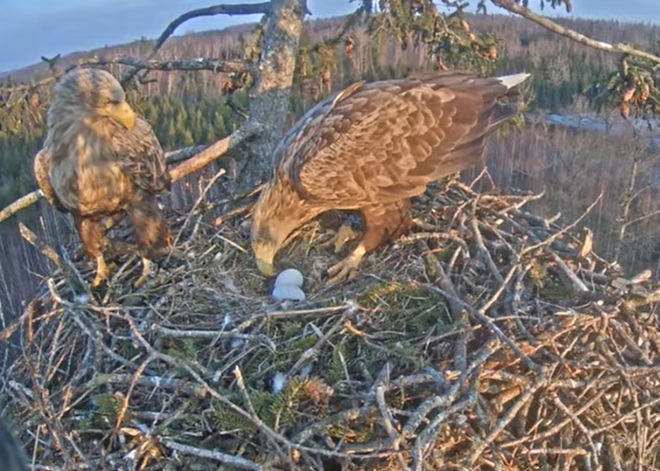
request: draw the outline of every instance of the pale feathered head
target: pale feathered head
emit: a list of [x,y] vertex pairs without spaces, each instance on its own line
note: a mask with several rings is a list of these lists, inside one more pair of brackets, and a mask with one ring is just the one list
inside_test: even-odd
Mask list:
[[274,264],[275,255],[291,241],[296,229],[318,215],[325,209],[318,205],[308,204],[302,199],[289,183],[277,180],[268,182],[262,191],[260,197],[253,210],[252,218],[251,241],[258,269],[266,276],[275,276],[276,272]]
[[66,134],[66,129],[75,124],[96,128],[100,126],[105,129],[108,134],[112,134],[119,126],[127,130],[131,130],[135,123],[135,113],[125,100],[125,93],[120,83],[109,73],[101,69],[87,68],[76,68],[63,75],[54,88],[54,94],[47,118],[47,124],[50,131],[57,134],[57,127],[62,134]]

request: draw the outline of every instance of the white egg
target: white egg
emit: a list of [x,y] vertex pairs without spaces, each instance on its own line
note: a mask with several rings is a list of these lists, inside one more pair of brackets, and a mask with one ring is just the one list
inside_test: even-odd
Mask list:
[[301,272],[296,269],[291,268],[283,271],[278,275],[275,281],[275,286],[288,285],[297,287],[301,287],[303,284],[303,276]]
[[289,285],[286,284],[282,285],[276,285],[273,290],[272,295],[274,299],[279,300],[292,300],[301,301],[305,299],[305,293],[297,286]]

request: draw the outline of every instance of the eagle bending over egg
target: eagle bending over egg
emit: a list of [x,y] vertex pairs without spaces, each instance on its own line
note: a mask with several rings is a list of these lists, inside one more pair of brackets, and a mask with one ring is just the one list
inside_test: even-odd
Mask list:
[[514,109],[499,102],[510,90],[528,78],[529,74],[482,78],[468,72],[445,71],[437,73],[369,83],[358,82],[313,107],[289,131],[279,143],[274,154],[275,169],[272,177],[263,190],[253,212],[251,241],[258,268],[266,277],[275,275],[274,257],[291,239],[295,229],[327,210],[356,210],[362,212],[366,228],[359,245],[344,259],[328,269],[330,285],[354,276],[364,255],[407,231],[411,222],[410,199],[423,193],[429,183],[472,166],[481,160],[487,136],[515,113]]
[[53,99],[47,114],[47,133],[43,148],[35,157],[34,168],[36,180],[46,199],[59,211],[71,213],[87,256],[96,260],[96,276],[92,284],[96,287],[109,277],[109,269],[102,254],[105,244],[105,229],[102,223],[104,217],[120,213],[129,214],[138,250],[143,262],[142,274],[134,286],[142,285],[151,271],[150,261],[163,256],[168,252],[171,240],[167,223],[164,219],[157,201],[158,195],[170,190],[171,180],[160,144],[148,122],[134,112],[125,99],[125,92],[114,76],[104,70],[91,68],[76,68],[62,76],[54,88]]

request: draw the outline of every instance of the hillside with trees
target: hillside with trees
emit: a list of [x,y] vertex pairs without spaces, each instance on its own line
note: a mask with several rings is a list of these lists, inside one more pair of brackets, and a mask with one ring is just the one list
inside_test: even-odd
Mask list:
[[[431,0],[362,0],[350,17],[308,21],[303,0],[273,0],[265,3],[214,7],[219,15],[239,9],[265,14],[261,23],[170,38],[178,19],[159,38],[56,57],[0,77],[0,305],[4,353],[0,387],[7,402],[2,407],[38,469],[209,469],[290,470],[565,469],[654,469],[658,468],[660,330],[659,319],[660,224],[658,138],[655,127],[660,101],[657,83],[660,26],[606,21],[547,19],[527,10],[528,0],[480,0],[515,15],[462,13],[460,2],[442,1],[456,11],[442,15]],[[313,105],[358,80],[374,81],[454,68],[470,69],[483,75],[532,73],[516,100],[519,114],[487,142],[485,171],[481,166],[434,184],[414,201],[415,229],[367,258],[359,276],[339,286],[328,286],[325,271],[340,255],[319,247],[341,218],[333,214],[305,225],[281,254],[281,265],[301,270],[303,299],[282,301],[273,296],[273,282],[257,272],[251,247],[250,211],[273,167],[271,156],[282,135]],[[41,147],[52,84],[67,68],[99,65],[119,77],[131,105],[148,119],[168,155],[169,168],[177,174],[171,194],[161,200],[182,258],[166,261],[145,287],[132,287],[139,256],[115,253],[112,282],[96,290],[87,281],[92,275],[69,216],[56,212],[36,191],[31,159]],[[109,232],[117,242],[126,240],[126,226],[111,219]],[[548,7],[570,8],[570,0],[540,0]],[[567,124],[584,116],[590,125]]]

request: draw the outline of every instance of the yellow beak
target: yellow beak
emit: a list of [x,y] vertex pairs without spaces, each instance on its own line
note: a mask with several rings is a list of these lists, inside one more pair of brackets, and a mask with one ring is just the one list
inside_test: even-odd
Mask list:
[[258,258],[256,260],[257,266],[259,270],[264,276],[271,277],[275,276],[275,269],[273,264],[272,261],[266,261],[262,259]]
[[112,106],[109,115],[110,117],[121,125],[127,130],[131,130],[135,123],[135,114],[130,105],[124,101],[120,103]]

